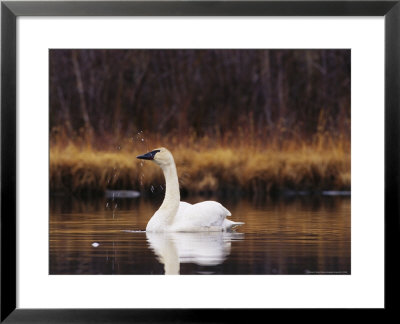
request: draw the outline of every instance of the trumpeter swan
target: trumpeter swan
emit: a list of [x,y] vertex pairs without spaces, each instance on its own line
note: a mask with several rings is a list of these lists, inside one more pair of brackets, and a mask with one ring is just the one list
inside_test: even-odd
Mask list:
[[214,201],[206,201],[192,205],[188,203],[180,201],[180,196],[179,185],[176,167],[173,156],[170,151],[165,148],[159,148],[145,154],[137,156],[138,159],[150,160],[156,163],[163,171],[166,183],[165,197],[162,204],[149,221],[146,228],[146,232],[188,232],[211,231],[229,231],[236,227],[245,223],[231,221],[225,218],[232,215],[229,211],[219,203]]

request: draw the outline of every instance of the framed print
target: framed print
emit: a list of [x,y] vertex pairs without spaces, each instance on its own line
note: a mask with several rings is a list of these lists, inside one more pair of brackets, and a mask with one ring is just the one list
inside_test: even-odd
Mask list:
[[7,322],[54,322],[207,321],[233,321],[238,311],[249,315],[273,309],[354,308],[392,309],[394,302],[390,297],[396,281],[390,255],[398,240],[398,144],[400,4],[396,1],[209,1],[154,1],[94,2],[66,1],[30,2],[6,1],[2,2],[1,129],[2,149],[1,248],[1,319]]

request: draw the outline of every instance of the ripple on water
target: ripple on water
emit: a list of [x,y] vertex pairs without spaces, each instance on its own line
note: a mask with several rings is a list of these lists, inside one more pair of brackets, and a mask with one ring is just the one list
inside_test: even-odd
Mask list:
[[146,231],[144,230],[121,230],[121,232],[134,233],[146,233]]

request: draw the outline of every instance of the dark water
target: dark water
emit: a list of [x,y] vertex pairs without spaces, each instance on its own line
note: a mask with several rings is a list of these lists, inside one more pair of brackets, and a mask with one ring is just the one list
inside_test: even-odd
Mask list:
[[[143,232],[149,219],[160,204],[160,199],[129,198],[121,199],[108,198],[91,200],[80,200],[63,197],[50,198],[50,259],[49,270],[50,274],[256,274],[350,274],[350,197],[313,197],[303,196],[272,200],[256,201],[245,199],[218,198],[232,213],[232,220],[246,222],[236,233],[188,233],[152,234]],[[184,199],[192,203],[204,200],[204,198]]]

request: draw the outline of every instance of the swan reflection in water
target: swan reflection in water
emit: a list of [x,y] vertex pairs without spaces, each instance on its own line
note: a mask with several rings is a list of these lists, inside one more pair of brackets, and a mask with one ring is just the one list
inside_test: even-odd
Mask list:
[[226,258],[230,254],[232,241],[243,239],[244,233],[226,232],[166,232],[162,233],[152,232],[146,232],[146,236],[150,247],[156,255],[159,262],[164,264],[165,274],[180,274],[180,263],[191,263],[202,266],[215,266],[223,263]]

